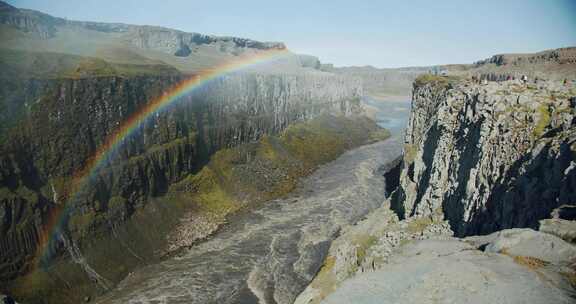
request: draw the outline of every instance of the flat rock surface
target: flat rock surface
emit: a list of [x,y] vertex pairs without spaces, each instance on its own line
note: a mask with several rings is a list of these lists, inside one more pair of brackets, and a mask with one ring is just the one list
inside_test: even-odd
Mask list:
[[346,153],[336,160],[322,167],[303,181],[301,188],[288,198],[269,202],[254,210],[238,216],[225,230],[206,242],[200,244],[181,256],[139,270],[123,281],[117,289],[101,299],[100,303],[292,303],[298,294],[306,287],[320,267],[327,253],[331,241],[335,238],[342,227],[357,222],[384,202],[384,191],[374,191],[385,187],[379,168],[400,156],[401,144],[395,139],[361,147]]
[[333,293],[322,302],[331,304],[348,303],[362,304],[405,303],[554,303],[574,303],[574,298],[570,297],[564,285],[559,286],[556,281],[551,281],[547,276],[543,276],[539,271],[515,262],[513,257],[502,254],[482,252],[466,242],[455,238],[447,240],[427,240],[417,241],[404,246],[395,254],[388,265],[377,271],[362,274],[343,283],[340,288]]

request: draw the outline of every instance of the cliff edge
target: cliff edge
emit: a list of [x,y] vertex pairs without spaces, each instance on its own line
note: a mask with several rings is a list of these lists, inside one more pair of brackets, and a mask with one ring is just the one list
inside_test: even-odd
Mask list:
[[402,217],[426,216],[440,209],[457,235],[483,234],[514,227],[528,227],[537,228],[539,220],[549,217],[552,210],[563,204],[572,204],[576,198],[576,175],[574,158],[576,149],[576,131],[575,124],[576,88],[557,81],[539,80],[524,84],[517,80],[495,81],[479,84],[470,79],[428,76],[422,76],[414,83],[412,111],[405,139],[404,157],[398,192],[393,207]]

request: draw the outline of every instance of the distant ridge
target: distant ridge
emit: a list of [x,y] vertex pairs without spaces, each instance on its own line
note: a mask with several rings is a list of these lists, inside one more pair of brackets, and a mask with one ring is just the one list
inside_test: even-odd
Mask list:
[[[155,66],[162,65],[170,66],[166,70],[173,68],[185,73],[194,73],[211,67],[222,61],[242,55],[246,55],[272,49],[285,50],[286,46],[281,42],[263,42],[245,38],[209,35],[192,32],[188,32],[157,26],[67,20],[29,9],[20,9],[0,1],[0,39],[4,42],[0,46],[0,50],[5,49],[40,53],[47,52],[102,59],[111,64],[134,64],[144,66],[151,65]],[[281,63],[280,71],[292,70],[304,67],[315,69],[320,65],[316,57],[295,55],[290,59]]]

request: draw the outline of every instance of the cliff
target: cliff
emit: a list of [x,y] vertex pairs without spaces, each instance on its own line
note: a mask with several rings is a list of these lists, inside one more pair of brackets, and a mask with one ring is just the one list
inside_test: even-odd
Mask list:
[[[284,195],[295,187],[300,178],[349,149],[389,136],[372,122],[361,116],[362,85],[357,78],[318,71],[320,63],[317,57],[291,54],[282,43],[257,41],[238,37],[221,37],[152,26],[74,21],[0,3],[0,141],[0,290],[31,303],[77,303],[86,295],[93,296],[110,288],[137,267],[163,258],[206,238],[226,222],[227,216],[243,208]],[[149,116],[119,144],[112,154],[77,188],[77,177],[85,175],[84,168],[119,127],[154,100],[189,77],[244,58],[256,58],[269,49],[282,50],[282,56],[206,83],[160,112]]]
[[[89,288],[91,280],[108,287],[137,265],[205,237],[224,221],[226,215],[246,205],[281,195],[292,189],[300,177],[347,149],[379,138],[377,125],[356,116],[362,111],[359,102],[362,91],[357,80],[326,73],[264,74],[246,72],[228,75],[206,84],[167,109],[148,118],[119,148],[86,186],[73,193],[73,178],[119,124],[143,107],[146,103],[183,79],[181,75],[118,77],[119,76],[48,79],[21,79],[22,95],[12,97],[24,105],[22,116],[5,136],[0,149],[0,271],[2,281],[8,282],[32,270],[33,279],[21,280],[10,286],[31,290],[28,282],[36,282],[34,297],[66,285],[65,281],[84,282],[83,288]],[[51,224],[50,214],[63,208],[69,211],[64,223],[61,239],[47,248],[39,247]],[[55,261],[47,273],[36,268],[40,249],[48,250],[53,257],[66,256]],[[87,277],[79,261],[93,266],[106,280]],[[53,284],[48,279],[54,271],[65,279]],[[85,258],[78,258],[68,247],[74,245]],[[184,213],[192,222],[182,222]],[[278,139],[269,137],[284,134]]]
[[[522,303],[527,302],[572,303],[574,296],[574,260],[576,253],[574,242],[574,204],[576,193],[576,90],[573,83],[562,81],[576,77],[573,56],[574,47],[531,54],[513,55],[499,55],[472,65],[454,65],[440,66],[448,72],[446,76],[427,74],[416,77],[412,87],[411,115],[406,130],[402,160],[384,168],[385,187],[381,191],[392,194],[382,205],[363,220],[343,229],[332,243],[322,266],[312,281],[298,297],[295,303],[461,303],[473,298],[480,302]],[[507,77],[529,75],[528,83]]]
[[438,67],[417,67],[395,68],[376,68],[371,66],[357,67],[334,67],[330,65],[323,65],[321,69],[328,72],[360,78],[366,93],[371,96],[376,98],[380,97],[397,96],[406,96],[410,95],[411,86],[415,78],[419,75],[427,72],[433,69],[438,69]]
[[512,227],[527,227],[538,228],[538,220],[549,217],[553,209],[563,204],[572,204],[576,198],[576,173],[573,169],[575,165],[576,145],[575,119],[576,91],[571,86],[563,86],[561,82],[543,80],[525,85],[517,81],[490,82],[484,86],[463,78],[426,76],[416,79],[413,91],[412,110],[406,135],[399,189],[396,194],[393,207],[401,217],[423,217],[440,211],[449,222],[456,235],[484,234]]

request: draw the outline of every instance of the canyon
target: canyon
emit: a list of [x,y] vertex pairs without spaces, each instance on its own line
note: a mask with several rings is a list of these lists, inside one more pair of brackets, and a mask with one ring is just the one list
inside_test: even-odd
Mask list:
[[[1,2],[0,10],[2,39],[0,85],[2,123],[0,140],[0,271],[1,291],[29,303],[75,303],[107,291],[135,269],[164,260],[202,241],[224,227],[233,214],[287,194],[295,188],[301,178],[350,149],[387,138],[390,134],[362,115],[362,84],[359,79],[317,70],[314,57],[291,54],[281,43],[263,43],[241,38],[217,37],[153,27],[70,21],[33,11],[21,10]],[[86,168],[117,133],[124,122],[136,116],[152,101],[168,94],[177,86],[206,73],[205,68],[234,63],[243,58],[263,56],[272,49],[282,56],[216,77],[183,96],[164,110],[145,117],[131,133],[85,177]]]
[[383,303],[493,302],[498,303],[572,303],[576,295],[576,233],[574,229],[576,192],[576,48],[569,47],[528,54],[502,54],[472,63],[386,69],[371,67],[336,67],[313,56],[291,53],[283,43],[191,33],[163,27],[67,20],[0,2],[0,169],[0,291],[21,303]]

